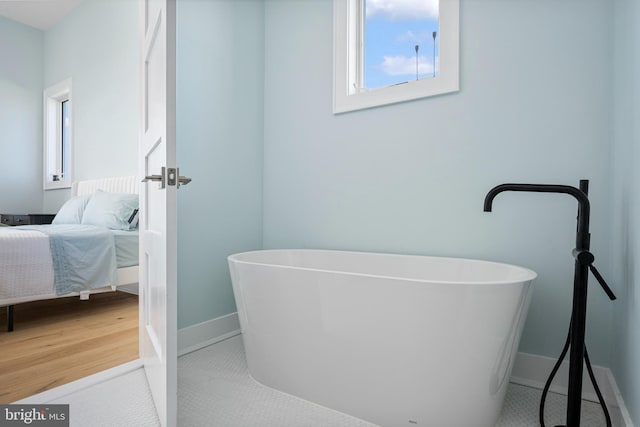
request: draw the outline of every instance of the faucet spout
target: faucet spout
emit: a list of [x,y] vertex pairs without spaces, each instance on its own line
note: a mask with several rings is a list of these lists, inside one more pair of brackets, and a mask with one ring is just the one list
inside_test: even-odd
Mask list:
[[576,245],[577,250],[589,250],[589,228],[590,204],[586,192],[588,188],[588,180],[580,180],[580,189],[575,187],[563,185],[531,184],[518,184],[510,183],[498,185],[490,190],[487,194],[484,201],[484,212],[491,212],[494,198],[499,194],[506,191],[532,192],[549,193],[560,193],[572,195],[579,203]]
[[569,194],[575,197],[581,206],[589,206],[589,201],[584,192],[577,188],[571,186],[561,185],[533,184],[518,184],[509,183],[499,185],[491,189],[486,195],[484,203],[484,210],[487,212],[491,212],[493,199],[500,193],[506,191],[536,192],[557,193],[562,193]]

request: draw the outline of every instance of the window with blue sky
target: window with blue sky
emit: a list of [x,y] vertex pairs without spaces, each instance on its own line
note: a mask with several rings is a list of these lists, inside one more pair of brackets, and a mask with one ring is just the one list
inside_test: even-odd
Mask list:
[[70,153],[70,149],[69,151],[71,137],[70,116],[70,101],[67,99],[61,102],[61,114],[62,118],[61,127],[61,145],[60,149],[61,151],[60,155],[61,159],[60,162],[59,177],[62,178],[69,172]]
[[364,84],[367,89],[378,88],[420,79],[435,77],[439,71],[438,63],[439,29],[439,0],[364,0],[365,27],[364,32]]

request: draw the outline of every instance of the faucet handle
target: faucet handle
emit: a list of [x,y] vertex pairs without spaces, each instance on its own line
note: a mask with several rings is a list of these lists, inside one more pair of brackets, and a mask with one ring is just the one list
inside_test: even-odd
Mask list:
[[579,250],[575,249],[571,252],[576,260],[583,265],[587,265],[592,273],[603,289],[604,291],[611,300],[615,300],[616,296],[615,295],[602,276],[598,271],[593,264],[595,257],[590,251],[586,250]]
[[611,301],[616,300],[616,296],[615,295],[611,289],[607,284],[604,279],[600,274],[593,264],[590,264],[589,267],[590,270],[605,292],[610,299]]

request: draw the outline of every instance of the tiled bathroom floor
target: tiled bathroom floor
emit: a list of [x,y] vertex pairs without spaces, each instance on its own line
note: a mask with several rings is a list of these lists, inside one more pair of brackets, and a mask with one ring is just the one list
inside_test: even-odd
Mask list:
[[[214,425],[228,427],[374,427],[370,423],[321,407],[261,385],[248,376],[245,356],[241,336],[237,336],[179,358],[179,427],[201,427],[204,419],[217,421]],[[536,389],[510,383],[501,418],[495,427],[538,427],[538,408],[541,391]],[[566,409],[564,396],[550,393],[547,398],[545,424],[550,427],[564,423]],[[592,402],[582,401],[581,427],[604,427],[605,423],[600,406]],[[453,404],[451,410],[460,410]]]
[[[330,410],[261,385],[249,377],[241,336],[237,336],[178,358],[178,427],[375,427],[370,423]],[[140,427],[158,425],[143,372],[139,370],[97,385],[52,403],[69,403],[71,407],[71,426]],[[496,427],[538,427],[538,409],[540,390],[510,383],[501,417]],[[565,396],[550,393],[547,399],[546,426],[551,427],[564,423]],[[599,405],[592,402],[583,401],[581,427],[604,427],[605,423]],[[617,415],[612,411],[614,427],[622,426]],[[451,410],[460,410],[453,402]]]

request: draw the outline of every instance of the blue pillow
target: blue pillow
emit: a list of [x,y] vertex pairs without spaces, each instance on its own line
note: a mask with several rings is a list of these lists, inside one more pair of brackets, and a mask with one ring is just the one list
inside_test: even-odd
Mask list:
[[82,224],[96,225],[112,229],[123,230],[130,230],[129,219],[135,209],[138,209],[138,195],[129,193],[111,193],[98,190],[92,196],[86,206],[82,220]]
[[90,198],[90,195],[85,195],[83,196],[79,196],[73,197],[64,203],[54,218],[51,224],[81,224],[83,216],[83,213]]

